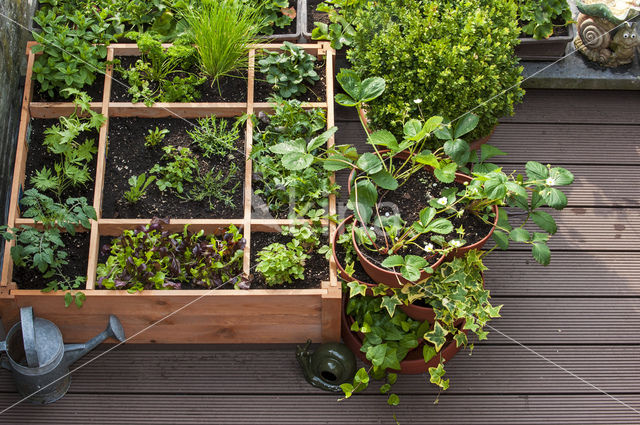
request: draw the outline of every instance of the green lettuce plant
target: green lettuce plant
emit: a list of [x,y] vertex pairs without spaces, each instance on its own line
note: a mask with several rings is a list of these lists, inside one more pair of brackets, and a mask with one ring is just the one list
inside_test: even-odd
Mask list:
[[507,0],[471,0],[463,2],[448,0],[382,0],[363,4],[356,13],[357,24],[354,44],[347,54],[356,73],[363,79],[374,76],[383,77],[387,83],[387,88],[381,96],[367,104],[367,115],[373,127],[390,131],[399,138],[402,134],[404,125],[408,120],[422,116],[440,116],[453,121],[471,111],[480,117],[478,127],[466,137],[471,141],[488,134],[499,118],[513,113],[513,104],[520,101],[524,92],[519,88],[521,69],[513,52],[520,31],[517,24],[517,8],[514,2]]
[[208,288],[215,288],[227,284],[242,286],[246,279],[242,274],[243,253],[245,241],[239,229],[232,224],[219,235],[205,235],[203,230],[193,233],[185,226],[182,232],[173,233],[164,229],[167,221],[154,218],[149,225],[141,226],[134,230],[125,230],[122,235],[112,240],[111,244],[103,246],[103,253],[110,254],[105,263],[98,264],[97,273],[97,285],[109,289],[125,289],[132,293],[146,289],[179,289],[183,283]]

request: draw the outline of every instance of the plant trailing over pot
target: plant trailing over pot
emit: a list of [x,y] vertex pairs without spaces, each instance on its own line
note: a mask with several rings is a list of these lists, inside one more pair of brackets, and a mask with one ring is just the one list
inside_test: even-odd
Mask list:
[[363,4],[356,13],[357,26],[354,44],[347,55],[359,77],[381,76],[387,81],[388,87],[384,94],[368,104],[367,115],[374,128],[389,130],[398,137],[402,135],[404,123],[423,114],[427,116],[437,115],[453,121],[471,110],[481,118],[477,128],[467,136],[470,141],[489,134],[499,118],[513,113],[513,104],[521,100],[524,92],[518,85],[521,80],[521,70],[513,53],[519,33],[516,4],[509,0],[474,0],[463,2],[447,0],[416,1],[412,0],[382,0]]
[[[256,122],[251,158],[254,162],[254,179],[256,183],[255,195],[264,195],[265,201],[272,213],[304,216],[310,210],[321,208],[327,209],[327,199],[329,195],[337,192],[338,186],[330,181],[330,173],[322,167],[321,158],[326,157],[326,142],[336,131],[335,127],[326,131],[326,118],[323,109],[304,109],[299,101],[295,100],[288,101],[275,97],[270,100],[274,103],[274,114],[261,113],[252,119]],[[286,207],[291,211],[285,212]]]
[[215,288],[230,282],[237,287],[243,286],[246,280],[242,273],[242,263],[245,241],[239,229],[231,224],[221,236],[205,235],[203,229],[194,234],[189,230],[187,224],[181,233],[172,233],[162,228],[168,222],[154,217],[149,225],[141,226],[134,230],[125,230],[122,235],[112,240],[111,244],[103,246],[103,254],[110,254],[105,263],[98,264],[97,273],[97,284],[107,289],[126,289],[130,292],[136,292],[145,289],[179,289],[185,284],[208,288]]
[[[483,288],[482,271],[487,270],[482,261],[483,253],[473,249],[461,257],[444,264],[427,280],[392,291],[382,284],[374,288],[372,293],[378,297],[365,296],[367,287],[354,281],[348,283],[349,300],[346,312],[355,319],[350,329],[365,334],[361,350],[371,364],[368,370],[363,368],[358,371],[353,383],[342,386],[347,398],[367,387],[370,375],[375,379],[387,379],[380,392],[388,393],[397,376],[389,370],[401,370],[401,364],[410,349],[417,347],[421,338],[426,342],[422,347],[423,368],[429,372],[431,382],[445,391],[449,386],[449,380],[445,378],[443,347],[450,342],[458,348],[468,346],[467,332],[472,331],[481,340],[487,339],[488,332],[483,329],[491,319],[499,317],[500,306],[494,307],[489,302],[489,292]],[[405,314],[395,308],[399,305],[415,302],[421,300],[433,308],[435,320],[422,322],[410,320]],[[400,400],[392,395],[387,402],[394,405]]]
[[307,84],[312,85],[321,78],[314,69],[316,59],[314,56],[307,53],[301,48],[289,42],[285,41],[281,47],[282,53],[271,51],[263,51],[267,55],[258,61],[259,69],[266,77],[267,82],[271,84],[281,98],[290,98],[307,92]]
[[536,39],[545,39],[551,37],[555,27],[562,27],[571,23],[572,17],[571,11],[569,5],[566,0],[518,0],[518,13],[519,19],[522,24],[522,32]]

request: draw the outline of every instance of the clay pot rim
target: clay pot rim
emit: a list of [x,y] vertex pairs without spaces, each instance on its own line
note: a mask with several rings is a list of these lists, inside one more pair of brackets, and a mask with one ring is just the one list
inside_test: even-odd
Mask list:
[[[405,283],[401,280],[406,278],[402,277],[401,273],[397,272],[393,270],[380,267],[367,258],[362,252],[358,246],[355,235],[355,225],[358,223],[354,216],[354,227],[352,230],[352,238],[353,244],[360,261],[366,261],[374,269],[378,272],[388,274],[394,278],[395,280],[394,284],[384,283],[390,287],[402,287]],[[442,254],[436,262],[430,265],[431,269],[435,269],[443,263],[447,256],[446,254]],[[425,279],[432,274],[424,272],[421,275],[420,280]]]
[[352,213],[350,216],[346,217],[343,221],[339,223],[334,232],[334,236],[332,239],[332,253],[334,261],[338,270],[338,273],[342,279],[349,281],[355,281],[368,287],[376,287],[377,284],[365,282],[350,276],[346,272],[337,257],[336,250],[338,233],[339,233],[341,228],[346,232],[346,225],[349,221],[353,221],[356,219]]

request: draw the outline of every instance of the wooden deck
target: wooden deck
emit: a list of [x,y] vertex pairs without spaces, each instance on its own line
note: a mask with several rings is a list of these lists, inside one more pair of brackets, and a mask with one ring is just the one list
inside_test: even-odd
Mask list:
[[[556,215],[560,231],[552,240],[552,264],[547,268],[537,265],[528,252],[517,249],[492,254],[486,279],[495,304],[504,304],[501,319],[494,320],[488,341],[476,345],[472,357],[464,350],[446,366],[452,387],[439,396],[425,376],[401,376],[395,388],[402,402],[392,411],[374,389],[337,404],[337,396],[309,387],[295,361],[294,346],[191,347],[124,346],[110,352],[74,373],[70,392],[60,402],[42,408],[22,403],[0,415],[0,423],[15,424],[197,424],[203,423],[220,424],[393,424],[393,411],[402,424],[640,424],[640,96],[635,92],[530,90],[515,114],[498,126],[491,142],[510,154],[502,163],[506,168],[521,169],[527,159],[568,167],[577,177],[569,192],[569,208]],[[338,143],[354,142],[362,136],[352,113],[338,110]],[[0,411],[19,400],[8,372],[0,371]],[[101,354],[98,350],[78,362],[76,366]]]

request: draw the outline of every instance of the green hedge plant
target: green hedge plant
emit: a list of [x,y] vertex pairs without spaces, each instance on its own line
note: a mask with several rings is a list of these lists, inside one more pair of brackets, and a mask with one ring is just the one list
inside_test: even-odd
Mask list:
[[387,129],[398,135],[402,134],[403,123],[411,118],[440,116],[453,121],[470,111],[480,116],[480,123],[468,139],[472,140],[488,134],[499,118],[513,113],[513,104],[521,100],[524,92],[519,88],[521,69],[513,52],[520,30],[517,23],[517,5],[509,0],[468,0],[463,2],[447,0],[381,0],[363,6],[357,13],[357,31],[353,46],[347,53],[355,71],[363,78],[378,76],[386,79],[387,87],[383,95],[368,105],[368,116],[375,128]]

